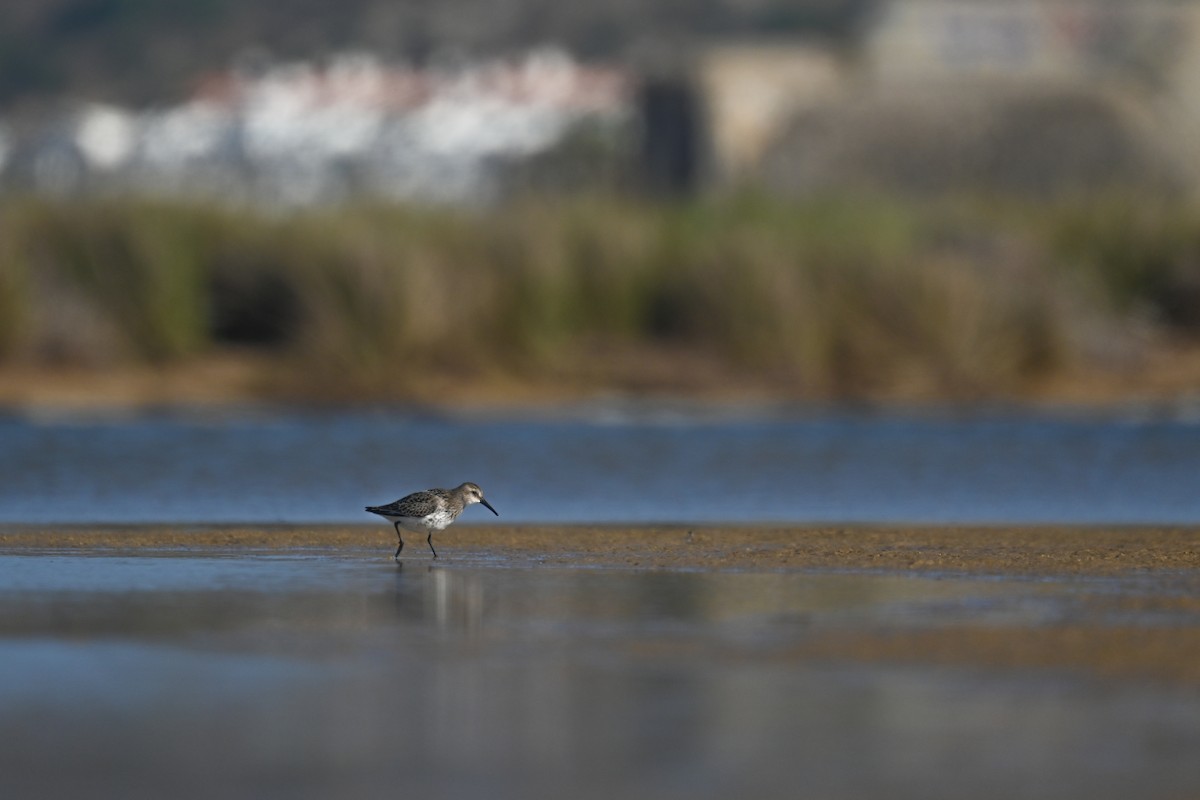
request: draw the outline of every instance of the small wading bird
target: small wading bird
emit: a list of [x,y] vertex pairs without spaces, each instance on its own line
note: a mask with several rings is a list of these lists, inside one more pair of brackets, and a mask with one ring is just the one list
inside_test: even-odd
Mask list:
[[498,516],[497,512],[484,497],[481,487],[468,481],[453,489],[436,488],[413,493],[384,506],[366,507],[367,511],[386,518],[394,525],[399,542],[393,558],[398,560],[404,544],[400,528],[414,532],[428,531],[427,542],[435,559],[438,555],[432,544],[432,533],[444,529],[454,522],[467,506],[480,503]]

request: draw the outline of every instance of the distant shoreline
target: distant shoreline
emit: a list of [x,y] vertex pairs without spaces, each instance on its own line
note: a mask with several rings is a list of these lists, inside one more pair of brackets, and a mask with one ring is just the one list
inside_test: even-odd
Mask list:
[[[559,382],[498,376],[436,375],[391,397],[365,396],[358,400],[315,395],[301,387],[280,387],[271,383],[273,363],[267,358],[235,352],[199,357],[159,366],[133,364],[93,367],[0,366],[0,412],[17,413],[81,414],[106,413],[130,414],[159,411],[337,409],[395,407],[470,414],[568,414],[579,409],[665,409],[697,414],[739,412],[768,414],[790,410],[924,411],[1003,408],[1038,411],[1198,413],[1200,404],[1200,347],[1160,349],[1137,368],[1124,372],[1081,370],[1054,374],[1018,392],[967,400],[930,392],[885,393],[875,397],[846,399],[812,397],[767,377],[716,373],[688,384],[616,381],[607,384],[566,381]],[[639,356],[633,351],[623,358],[633,363]]]

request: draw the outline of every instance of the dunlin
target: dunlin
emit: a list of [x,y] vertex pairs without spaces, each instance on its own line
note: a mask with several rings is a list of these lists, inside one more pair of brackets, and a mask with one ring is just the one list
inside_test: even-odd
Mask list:
[[400,528],[415,532],[428,531],[427,542],[435,559],[438,555],[432,544],[432,533],[444,529],[454,522],[467,506],[480,502],[498,517],[498,513],[486,500],[480,487],[468,481],[453,489],[436,488],[413,493],[386,505],[366,508],[365,510],[388,519],[395,527],[399,542],[394,558],[398,561],[404,545]]

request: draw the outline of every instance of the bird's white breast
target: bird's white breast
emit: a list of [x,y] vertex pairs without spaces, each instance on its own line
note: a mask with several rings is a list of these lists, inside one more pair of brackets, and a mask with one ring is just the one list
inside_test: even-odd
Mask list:
[[456,516],[444,510],[439,510],[425,517],[422,522],[425,527],[437,530],[441,530],[447,527],[455,520]]
[[440,510],[423,517],[412,517],[388,516],[389,521],[398,522],[402,527],[412,531],[433,530],[443,530],[455,520],[455,516],[444,510]]

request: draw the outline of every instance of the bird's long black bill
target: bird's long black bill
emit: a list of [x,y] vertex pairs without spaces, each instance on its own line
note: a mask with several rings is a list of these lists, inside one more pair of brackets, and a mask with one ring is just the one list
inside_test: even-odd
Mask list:
[[498,512],[495,510],[487,500],[481,498],[480,503],[491,511],[494,515],[499,516]]

